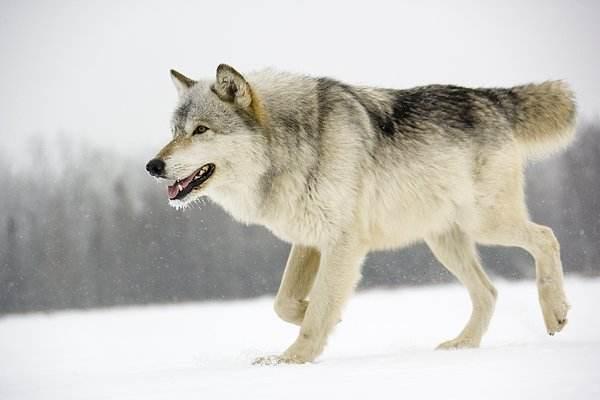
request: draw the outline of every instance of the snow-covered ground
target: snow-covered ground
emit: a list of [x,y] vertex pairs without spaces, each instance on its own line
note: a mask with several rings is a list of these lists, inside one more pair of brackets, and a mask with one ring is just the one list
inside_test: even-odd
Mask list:
[[498,283],[499,299],[495,316],[481,349],[449,352],[432,351],[435,345],[459,332],[470,313],[467,292],[458,285],[363,292],[353,298],[326,351],[314,365],[251,366],[254,357],[280,352],[295,338],[296,328],[278,320],[272,310],[271,299],[222,303],[139,307],[83,312],[65,312],[0,318],[0,400],[62,399],[269,399],[330,398],[459,399],[600,399],[600,281],[569,278],[566,284],[573,309],[565,331],[553,338],[545,334],[533,282]]

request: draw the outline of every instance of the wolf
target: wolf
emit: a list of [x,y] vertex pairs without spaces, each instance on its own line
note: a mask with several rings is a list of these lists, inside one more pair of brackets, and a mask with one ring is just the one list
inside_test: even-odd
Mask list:
[[552,335],[565,327],[569,307],[564,289],[559,244],[551,228],[530,221],[524,197],[523,170],[527,160],[557,151],[567,145],[575,135],[576,113],[574,95],[565,82],[554,81],[504,88],[468,88],[446,85],[433,85],[401,90],[350,85],[333,79],[298,75],[269,69],[243,75],[231,66],[220,64],[215,79],[195,81],[172,69],[171,77],[178,93],[178,103],[172,118],[172,138],[145,167],[151,175],[169,180],[167,195],[171,205],[182,209],[205,195],[242,223],[263,225],[292,246],[273,308],[282,320],[300,326],[296,340],[281,355],[258,358],[258,364],[301,363],[314,361],[323,351],[330,333],[340,320],[342,309],[361,277],[361,263],[370,250],[395,249],[423,240],[438,260],[467,288],[472,304],[472,312],[463,330],[454,338],[437,346],[441,349],[478,348],[493,314],[498,293],[482,268],[475,244],[519,246],[534,257],[539,301],[547,332]]

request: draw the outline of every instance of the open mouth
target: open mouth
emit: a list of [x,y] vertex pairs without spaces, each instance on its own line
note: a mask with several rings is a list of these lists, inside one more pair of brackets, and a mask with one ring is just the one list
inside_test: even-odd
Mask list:
[[215,169],[215,164],[209,163],[200,168],[187,177],[176,181],[171,185],[168,186],[168,196],[170,200],[180,200],[187,196],[191,192],[211,177]]

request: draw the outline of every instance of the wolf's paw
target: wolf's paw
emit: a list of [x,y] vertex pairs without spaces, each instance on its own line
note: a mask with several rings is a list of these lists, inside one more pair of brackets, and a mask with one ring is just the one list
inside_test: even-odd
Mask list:
[[275,301],[275,311],[280,318],[285,321],[300,326],[302,323],[309,303],[305,300],[287,300],[281,301]]
[[539,299],[547,332],[549,335],[553,335],[563,329],[568,322],[567,315],[570,307],[564,294],[564,291],[551,284],[545,284],[545,282],[539,285]]
[[447,341],[442,343],[436,347],[436,350],[453,350],[469,348],[479,348],[479,342],[471,338],[463,338],[459,337],[452,340]]
[[562,299],[542,299],[541,297],[540,302],[542,309],[545,324],[547,332],[551,336],[560,331],[565,327],[568,321],[567,317],[568,311],[570,307],[566,301]]
[[291,357],[291,358],[284,355],[279,356],[275,355],[271,355],[269,356],[265,356],[256,358],[252,363],[252,365],[263,366],[274,366],[282,364],[302,364],[307,362],[300,359],[295,358]]

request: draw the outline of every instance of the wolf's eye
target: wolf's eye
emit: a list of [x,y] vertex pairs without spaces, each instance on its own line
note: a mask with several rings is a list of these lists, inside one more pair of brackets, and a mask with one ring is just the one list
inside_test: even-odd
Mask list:
[[205,126],[201,125],[198,125],[193,132],[192,135],[198,135],[206,132],[209,128]]

